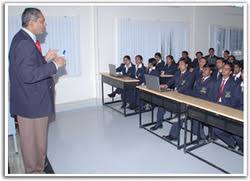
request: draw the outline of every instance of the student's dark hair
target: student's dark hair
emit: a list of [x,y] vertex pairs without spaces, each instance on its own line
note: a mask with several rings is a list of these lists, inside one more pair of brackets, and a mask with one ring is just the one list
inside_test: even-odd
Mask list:
[[156,66],[157,62],[155,58],[149,58],[148,63],[150,63],[154,66]]
[[135,58],[137,58],[137,57],[141,59],[143,62],[143,57],[140,55],[136,55]]
[[197,55],[197,54],[201,54],[202,57],[203,55],[204,54],[200,51],[196,52],[196,57]]
[[181,57],[178,62],[178,65],[182,60],[185,64],[189,64],[189,61],[185,58]]
[[188,51],[182,51],[182,53],[184,53],[188,55]]
[[171,55],[167,55],[166,58],[171,58],[169,59],[174,60],[174,57]]
[[37,19],[41,16],[38,16],[42,14],[40,10],[36,8],[25,8],[25,9],[22,14],[21,18],[22,22],[22,27],[27,27],[30,20],[31,21],[37,21]]
[[230,51],[228,50],[225,50],[223,51],[227,53],[230,54]]
[[233,72],[233,64],[230,62],[226,62],[224,66],[227,65],[230,67],[232,72]]
[[199,59],[205,59],[206,61],[206,65],[208,62],[208,61],[206,57],[202,57]]
[[227,58],[229,59],[231,56],[235,61],[236,59],[234,55],[231,55]]
[[125,58],[131,61],[131,59],[129,55],[126,55],[122,58],[125,59]]
[[235,61],[233,64],[233,66],[236,65],[240,68],[242,69],[242,63],[239,61]]
[[214,51],[214,48],[209,48],[209,51],[212,50]]
[[225,63],[225,59],[222,57],[217,57],[216,61],[219,60],[220,60]]
[[162,58],[161,53],[159,52],[157,52],[153,55],[156,57],[157,56],[161,58]]
[[207,63],[202,67],[205,68],[209,68],[213,73],[214,69],[214,65],[212,64]]

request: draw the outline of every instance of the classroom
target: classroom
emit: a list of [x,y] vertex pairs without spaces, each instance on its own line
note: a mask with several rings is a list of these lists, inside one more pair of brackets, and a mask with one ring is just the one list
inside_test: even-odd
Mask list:
[[167,3],[40,3],[5,3],[5,60],[6,82],[5,86],[9,87],[6,93],[5,128],[5,176],[25,176],[29,174],[42,177],[44,174],[52,176],[149,176],[245,176],[247,167],[246,160],[247,149],[246,144],[246,120],[244,96],[246,88],[243,83],[243,79],[247,79],[244,67],[246,48],[244,42],[246,27],[244,20],[246,12],[246,3],[186,3],[181,4]]

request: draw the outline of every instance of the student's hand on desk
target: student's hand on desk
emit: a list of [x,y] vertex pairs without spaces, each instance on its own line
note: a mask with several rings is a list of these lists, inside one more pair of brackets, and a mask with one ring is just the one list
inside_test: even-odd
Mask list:
[[164,75],[166,73],[163,71],[161,71],[161,75]]
[[168,88],[167,84],[162,84],[161,83],[160,88]]
[[53,50],[49,49],[49,50],[45,56],[45,60],[47,61],[56,59],[58,57],[57,52],[57,50]]
[[54,62],[56,63],[58,67],[63,67],[66,63],[65,59],[63,58],[65,57],[59,57],[55,58]]

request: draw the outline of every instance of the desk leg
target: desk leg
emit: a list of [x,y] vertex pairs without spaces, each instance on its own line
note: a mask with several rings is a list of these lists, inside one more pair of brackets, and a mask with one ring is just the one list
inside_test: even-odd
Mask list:
[[104,105],[104,91],[103,78],[102,79],[101,83],[102,95],[102,105]]
[[178,116],[178,131],[177,129],[178,133],[177,144],[177,149],[181,148],[180,147],[180,134],[181,128],[180,130],[181,126],[180,128],[181,124],[181,117],[180,119],[181,116],[179,111]]
[[124,87],[123,94],[123,98],[124,112],[124,116],[126,116],[126,89]]
[[[112,94],[114,91],[114,87],[112,85]],[[114,97],[112,97],[112,102],[114,102]]]
[[[184,125],[185,123],[184,128],[184,153],[186,153],[186,149],[187,137],[187,122],[188,120],[186,115],[185,114]],[[193,134],[191,133],[190,133],[191,135]]]
[[141,126],[142,124],[142,114],[141,116],[142,112],[141,104],[142,100],[140,98],[140,93],[138,94],[139,98],[139,128],[143,127]]
[[151,107],[151,121],[153,124],[154,120],[154,107],[155,106],[151,105],[152,109]]
[[193,121],[194,120],[190,119],[191,123],[191,129],[190,138],[190,142],[194,141],[193,140]]

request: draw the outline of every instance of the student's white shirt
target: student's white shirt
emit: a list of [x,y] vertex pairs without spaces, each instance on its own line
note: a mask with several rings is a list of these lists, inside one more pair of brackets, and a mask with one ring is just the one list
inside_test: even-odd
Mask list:
[[[138,64],[140,65],[136,65],[136,71],[137,73],[138,69],[142,67],[142,64]],[[137,76],[136,77],[137,79]]]
[[149,67],[149,72],[150,74],[152,70],[155,70],[155,67],[151,67],[150,69]]
[[243,93],[244,89],[244,85],[243,80],[240,85],[241,86],[241,90]]
[[[225,87],[227,80],[228,82],[229,77],[225,79],[223,77],[222,80],[220,87],[222,85],[223,81],[224,80],[225,80],[224,85]],[[220,97],[219,102],[221,102],[222,101]]]
[[161,58],[157,63],[158,64],[162,62]]
[[241,73],[240,71],[238,74],[233,74],[234,80],[238,79],[239,77],[240,79]]
[[202,78],[203,82],[209,78],[211,76],[206,76],[208,77],[204,77]]
[[125,64],[126,72],[127,74],[128,69],[132,66],[130,62],[129,66],[126,66]]

